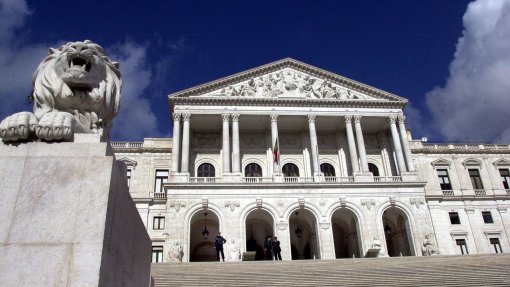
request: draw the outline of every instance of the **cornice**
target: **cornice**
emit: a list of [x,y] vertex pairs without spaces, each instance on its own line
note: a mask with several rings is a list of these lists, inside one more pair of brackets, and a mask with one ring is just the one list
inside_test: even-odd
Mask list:
[[[201,95],[224,87],[242,82],[261,75],[277,71],[286,68],[292,68],[298,71],[333,82],[334,83],[364,94],[376,96],[387,101],[398,102],[398,107],[403,107],[407,104],[408,100],[388,92],[376,88],[339,75],[316,67],[290,58],[286,58],[281,60],[251,69],[222,78],[171,94],[168,97],[169,104],[172,110],[173,104],[180,98],[186,98],[193,96]],[[230,98],[228,100],[234,100]]]

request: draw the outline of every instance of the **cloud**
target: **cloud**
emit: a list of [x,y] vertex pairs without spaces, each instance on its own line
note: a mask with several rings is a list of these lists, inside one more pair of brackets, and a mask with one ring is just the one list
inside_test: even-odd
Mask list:
[[510,142],[510,114],[508,110],[510,103],[510,0],[477,0],[469,4],[466,12],[463,17],[464,31],[462,36],[458,41],[454,58],[449,67],[449,76],[444,87],[436,87],[426,94],[427,105],[430,110],[436,129],[446,140],[480,142]]
[[122,75],[123,86],[122,90],[121,107],[120,111],[113,123],[112,136],[113,140],[140,140],[145,136],[155,137],[160,135],[157,129],[157,120],[155,115],[151,110],[150,101],[144,97],[144,93],[151,84],[152,74],[147,62],[147,46],[140,45],[128,40],[106,49],[113,60],[119,62]]

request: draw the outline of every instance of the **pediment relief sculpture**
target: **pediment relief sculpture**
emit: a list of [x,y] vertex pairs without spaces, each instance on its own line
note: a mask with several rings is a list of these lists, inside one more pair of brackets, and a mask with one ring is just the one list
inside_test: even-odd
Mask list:
[[257,98],[294,98],[317,99],[344,100],[369,100],[375,98],[341,86],[330,81],[318,78],[290,68],[284,68],[284,69],[264,75],[255,77],[243,82],[231,85],[209,93],[198,96],[196,97],[234,97]]

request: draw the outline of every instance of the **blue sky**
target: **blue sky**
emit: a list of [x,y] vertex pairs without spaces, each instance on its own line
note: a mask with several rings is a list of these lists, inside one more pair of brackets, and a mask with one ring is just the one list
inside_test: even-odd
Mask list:
[[0,0],[0,118],[21,110],[32,110],[26,99],[31,91],[31,75],[49,48],[70,41],[89,39],[105,47],[113,59],[120,61],[124,82],[121,111],[114,123],[113,140],[140,140],[144,137],[171,136],[171,125],[167,104],[168,94],[287,57],[293,58],[393,93],[409,99],[411,104],[407,110],[408,122],[415,138],[426,136],[433,141],[510,142],[509,114],[510,36],[510,0],[445,1],[441,0],[415,1],[205,1],[42,1]]

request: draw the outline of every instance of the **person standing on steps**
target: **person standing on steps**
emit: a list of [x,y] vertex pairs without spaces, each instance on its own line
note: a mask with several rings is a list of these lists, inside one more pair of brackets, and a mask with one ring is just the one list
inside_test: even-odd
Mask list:
[[281,253],[280,241],[276,239],[278,238],[276,237],[274,237],[272,242],[272,246],[274,255],[274,259],[277,261],[280,260],[280,261],[282,260]]
[[266,240],[264,242],[264,248],[265,260],[272,260],[272,247],[271,236],[268,236]]
[[222,237],[220,232],[218,232],[214,242],[214,247],[216,250],[217,257],[217,261],[220,261],[220,254],[221,252],[221,257],[224,262],[225,260],[225,258],[223,248],[223,244],[227,242],[226,239],[225,239]]

